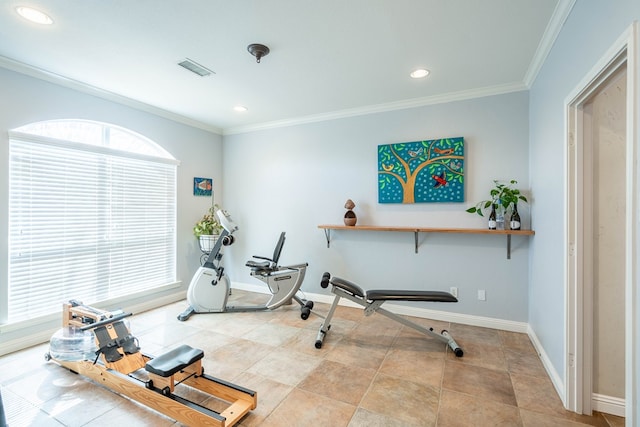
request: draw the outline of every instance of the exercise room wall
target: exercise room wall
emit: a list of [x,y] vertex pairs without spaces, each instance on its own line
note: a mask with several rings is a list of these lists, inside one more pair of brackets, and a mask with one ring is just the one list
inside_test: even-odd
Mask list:
[[[222,139],[220,135],[192,127],[129,107],[5,69],[0,67],[0,91],[2,98],[0,105],[0,171],[0,205],[6,207],[8,203],[8,130],[36,121],[65,118],[95,120],[119,125],[137,132],[157,142],[181,162],[178,170],[177,219],[178,223],[177,244],[177,276],[182,282],[181,288],[148,297],[145,301],[168,296],[186,288],[199,263],[199,250],[192,234],[193,224],[203,215],[210,203],[210,198],[194,198],[192,190],[193,176],[214,177],[216,194],[221,198]],[[7,273],[8,211],[0,208],[0,271]],[[0,344],[15,338],[11,333],[1,333]],[[37,327],[16,334],[23,336],[38,330]],[[0,286],[6,286],[6,277],[0,281]],[[129,301],[128,304],[139,303],[143,301]],[[4,298],[5,292],[0,292],[0,298]]]
[[[567,302],[565,298],[566,274],[563,263],[565,242],[564,205],[566,194],[563,187],[566,160],[564,155],[565,133],[565,103],[566,99],[615,42],[640,16],[640,2],[632,0],[614,2],[604,1],[576,2],[541,70],[530,91],[531,167],[531,183],[535,190],[536,200],[533,206],[533,213],[538,231],[531,247],[531,272],[529,322],[544,348],[560,379],[565,378],[565,311]],[[636,366],[640,365],[639,352],[636,347]],[[639,307],[635,305],[636,314]]]
[[[345,200],[352,198],[359,224],[438,227],[487,227],[483,219],[465,212],[466,207],[487,197],[493,179],[517,179],[524,190],[528,192],[528,93],[524,91],[468,100],[240,134],[224,135],[224,179],[225,205],[240,226],[237,242],[226,251],[225,264],[232,282],[256,285],[243,263],[253,255],[271,255],[280,230],[288,232],[281,263],[310,263],[302,290],[312,293],[327,293],[318,284],[324,271],[353,280],[365,288],[424,289],[448,289],[452,286],[459,287],[459,304],[425,304],[421,307],[519,322],[527,322],[528,249],[529,237],[514,237],[512,259],[506,260],[506,236],[447,234],[420,234],[419,254],[414,253],[413,233],[333,231],[330,249],[318,224],[343,224]],[[378,204],[377,199],[377,145],[455,136],[465,137],[466,163],[465,181],[467,202],[460,204]],[[478,289],[486,290],[487,301],[478,301]],[[525,227],[530,225],[526,207],[522,206]]]

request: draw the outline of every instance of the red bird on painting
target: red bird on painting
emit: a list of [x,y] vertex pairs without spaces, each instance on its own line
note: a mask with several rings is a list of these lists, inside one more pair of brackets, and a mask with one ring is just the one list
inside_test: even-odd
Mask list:
[[434,184],[434,188],[438,188],[442,186],[446,186],[447,184],[447,182],[445,177],[445,173],[444,171],[439,175],[432,175],[432,178],[437,182]]

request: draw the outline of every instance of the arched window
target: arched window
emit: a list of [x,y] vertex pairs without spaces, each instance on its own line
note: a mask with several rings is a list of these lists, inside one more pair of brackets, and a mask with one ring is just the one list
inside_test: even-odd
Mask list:
[[0,323],[11,323],[60,311],[62,303],[73,298],[88,304],[107,301],[173,284],[176,280],[176,171],[178,162],[156,143],[140,135],[122,128],[103,123],[77,120],[56,120],[30,124],[10,131],[9,192],[9,261],[7,318],[0,319]]

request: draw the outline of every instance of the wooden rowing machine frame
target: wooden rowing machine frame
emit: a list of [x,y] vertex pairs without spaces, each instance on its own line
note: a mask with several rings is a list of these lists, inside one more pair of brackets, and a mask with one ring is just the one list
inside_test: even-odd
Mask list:
[[[179,365],[180,369],[166,377],[145,371],[145,364],[155,358],[139,351],[133,354],[126,354],[121,347],[117,349],[123,357],[114,362],[108,362],[103,354],[95,361],[85,360],[75,361],[57,360],[47,353],[46,360],[54,360],[57,364],[107,387],[115,392],[134,400],[184,424],[195,426],[229,427],[234,425],[251,410],[257,408],[257,393],[231,383],[204,374],[201,362],[201,358],[187,365]],[[119,321],[130,314],[116,314],[74,302],[63,304],[63,327],[71,326],[85,330],[105,325],[110,337],[114,340],[118,338],[113,326],[114,322]],[[231,404],[219,413],[174,394],[175,385],[183,384]],[[142,369],[148,380],[138,378],[131,374]]]

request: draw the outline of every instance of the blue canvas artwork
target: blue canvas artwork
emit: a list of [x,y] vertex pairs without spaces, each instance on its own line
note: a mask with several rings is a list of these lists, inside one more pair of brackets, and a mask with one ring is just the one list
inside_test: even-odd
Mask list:
[[194,196],[212,196],[212,192],[213,182],[212,178],[208,178],[194,177],[194,183],[193,192]]
[[464,137],[457,137],[382,145],[378,145],[378,203],[401,203],[405,204],[424,203],[464,202]]

